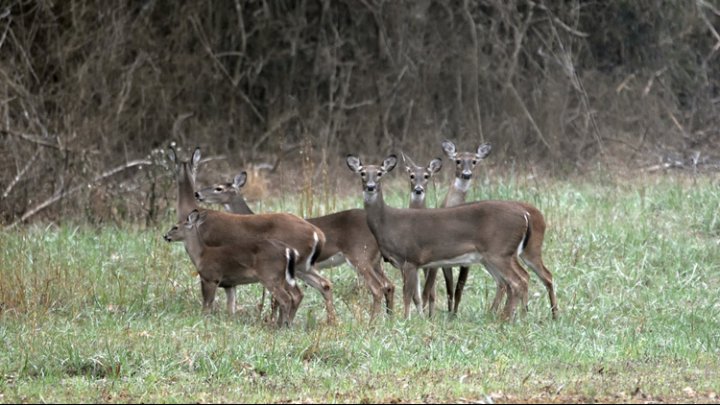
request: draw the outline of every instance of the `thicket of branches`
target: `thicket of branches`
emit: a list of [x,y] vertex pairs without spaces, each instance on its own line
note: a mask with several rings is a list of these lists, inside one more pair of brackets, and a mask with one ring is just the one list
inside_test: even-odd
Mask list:
[[569,169],[597,159],[616,157],[630,163],[707,162],[720,142],[720,5],[710,1],[632,0],[542,2],[522,0],[329,0],[107,1],[91,0],[49,1],[13,0],[0,10],[0,196],[0,223],[8,224],[40,214],[53,218],[70,216],[154,219],[172,190],[162,154],[170,140],[188,148],[201,144],[206,155],[224,155],[234,168],[270,156],[291,159],[305,150],[320,165],[337,165],[346,152],[377,156],[401,149],[423,158],[439,155],[439,140],[450,137],[469,148],[481,141],[493,142],[496,156]]

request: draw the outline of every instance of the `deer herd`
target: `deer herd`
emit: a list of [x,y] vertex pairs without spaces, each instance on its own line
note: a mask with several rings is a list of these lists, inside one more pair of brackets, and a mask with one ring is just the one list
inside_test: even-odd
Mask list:
[[[357,156],[347,155],[346,162],[350,170],[358,175],[362,183],[364,209],[351,209],[319,217],[303,219],[288,213],[253,213],[241,193],[248,177],[244,171],[228,183],[218,183],[204,189],[196,189],[195,180],[201,152],[197,147],[188,161],[180,160],[172,146],[167,155],[174,166],[177,185],[177,222],[163,237],[168,242],[182,241],[199,275],[204,312],[212,311],[217,287],[224,288],[227,298],[227,311],[233,315],[236,310],[236,285],[261,283],[272,296],[272,317],[280,327],[291,324],[304,295],[296,280],[302,280],[323,295],[329,325],[337,322],[331,282],[317,270],[347,264],[355,270],[372,295],[371,321],[381,312],[383,299],[386,313],[392,314],[395,287],[383,270],[383,260],[400,270],[403,284],[402,293],[405,319],[409,317],[413,303],[422,317],[426,303],[429,317],[435,312],[435,280],[438,268],[442,267],[446,286],[448,311],[457,314],[470,264],[483,264],[496,283],[496,293],[490,309],[506,320],[514,319],[517,306],[524,312],[527,308],[530,275],[520,263],[525,263],[540,279],[548,293],[552,317],[556,319],[558,310],[551,273],[544,265],[541,252],[546,225],[542,213],[533,205],[518,201],[466,201],[474,169],[490,152],[492,146],[483,143],[475,152],[457,152],[453,141],[442,141],[442,149],[455,167],[454,179],[440,208],[426,208],[425,199],[428,181],[442,169],[442,159],[435,158],[424,168],[402,154],[410,185],[409,209],[386,206],[382,191],[382,182],[398,163],[397,155],[390,155],[378,165],[366,165]],[[198,202],[223,205],[226,212],[199,207]],[[455,285],[452,266],[461,266]],[[419,268],[425,273],[424,287],[420,284]]]

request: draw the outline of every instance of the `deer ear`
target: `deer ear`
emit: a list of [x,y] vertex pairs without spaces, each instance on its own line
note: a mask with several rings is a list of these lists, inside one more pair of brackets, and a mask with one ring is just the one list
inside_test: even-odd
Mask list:
[[193,166],[197,166],[201,158],[201,154],[200,149],[199,147],[196,147],[193,153],[191,161]]
[[358,172],[363,169],[362,168],[362,164],[359,158],[353,155],[348,155],[346,158],[346,162],[348,166],[352,171],[357,173]]
[[392,154],[393,155],[388,156],[383,162],[382,168],[387,172],[389,172],[394,169],[397,164],[398,160],[396,155]]
[[234,177],[233,186],[234,188],[238,189],[242,188],[245,184],[247,179],[247,175],[246,171],[242,171],[242,172]]
[[173,145],[170,145],[168,148],[167,152],[167,156],[169,160],[173,163],[177,163],[177,158],[175,149],[174,149]]
[[487,143],[486,143],[479,146],[476,155],[478,159],[483,159],[487,157],[490,153],[492,149],[492,148],[491,144]]
[[443,150],[450,159],[454,159],[456,155],[456,147],[455,145],[452,141],[448,140],[444,140],[441,145]]
[[190,227],[194,225],[198,222],[200,215],[199,211],[197,209],[193,209],[188,215],[187,220],[187,225]]
[[429,172],[434,174],[438,172],[439,172],[442,167],[442,162],[441,158],[435,158],[429,163],[428,168]]
[[197,209],[195,209],[189,213],[187,221],[189,227],[202,224],[205,220],[207,216],[207,210],[203,210],[202,212]]

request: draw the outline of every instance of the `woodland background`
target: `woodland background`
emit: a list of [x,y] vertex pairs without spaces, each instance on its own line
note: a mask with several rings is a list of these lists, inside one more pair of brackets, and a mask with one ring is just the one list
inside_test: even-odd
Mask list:
[[[489,165],[508,165],[551,175],[592,172],[599,167],[614,170],[670,170],[716,171],[720,166],[720,2],[708,0],[507,1],[435,0],[234,0],[196,1],[5,0],[0,6],[0,225],[13,225],[30,221],[71,219],[98,223],[126,221],[153,223],[172,207],[175,189],[164,151],[174,141],[186,156],[197,145],[209,159],[199,179],[231,178],[236,170],[249,169],[255,182],[266,188],[256,194],[308,192],[321,187],[327,193],[358,192],[341,188],[343,159],[348,152],[375,159],[402,150],[419,162],[441,155],[440,140],[450,138],[464,151],[486,141],[494,146]],[[279,187],[273,176],[286,179]]]

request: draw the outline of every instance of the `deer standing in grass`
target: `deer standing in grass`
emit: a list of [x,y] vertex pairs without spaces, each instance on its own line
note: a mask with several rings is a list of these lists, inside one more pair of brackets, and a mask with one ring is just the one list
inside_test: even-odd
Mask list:
[[[480,145],[475,152],[457,152],[455,144],[449,140],[444,140],[441,145],[443,150],[450,160],[455,163],[455,174],[453,182],[449,189],[442,206],[451,207],[465,203],[475,167],[491,153],[491,145],[487,143]],[[546,226],[544,217],[540,211],[532,205],[524,202],[517,201],[529,214],[532,232],[528,239],[526,248],[517,257],[525,263],[541,280],[547,290],[554,319],[557,315],[557,306],[551,274],[542,261],[542,248]],[[442,268],[448,294],[448,311],[457,314],[464,287],[468,278],[469,268],[463,265],[460,269],[453,297],[453,275],[452,268]],[[506,289],[501,280],[496,279],[497,289],[490,309],[494,312],[498,310]],[[430,279],[426,281],[426,290],[434,291],[434,280]],[[528,280],[529,275],[523,270],[521,275]],[[516,267],[522,269],[521,265]]]
[[200,276],[203,301],[203,311],[207,313],[212,310],[217,287],[227,288],[239,285],[259,282],[271,292],[279,307],[278,326],[290,326],[303,296],[295,281],[295,269],[297,252],[279,240],[256,238],[249,238],[238,243],[215,246],[209,246],[204,243],[199,227],[207,220],[208,211],[193,209],[185,220],[175,225],[163,236],[167,242],[184,241],[189,254]]
[[[296,275],[323,295],[326,307],[328,323],[333,324],[337,321],[332,296],[332,283],[314,270],[313,266],[325,243],[325,236],[321,230],[304,220],[292,214],[281,213],[254,215],[235,215],[207,209],[207,216],[198,229],[201,238],[206,246],[220,246],[246,243],[247,239],[259,238],[279,240],[298,252],[297,259]],[[168,155],[174,164],[178,190],[177,210],[179,222],[188,216],[191,211],[199,209],[194,194],[195,175],[200,158],[200,149],[196,148],[190,161],[179,161],[174,149],[170,148]],[[225,289],[227,297],[227,306],[230,313],[235,313],[235,286],[228,285]],[[186,242],[185,247],[194,262],[196,258],[192,255]]]
[[[419,166],[412,161],[412,159],[403,153],[402,155],[406,170],[408,175],[410,187],[410,197],[409,208],[414,209],[426,209],[426,191],[430,178],[442,169],[442,160],[438,158],[433,159],[426,168]],[[423,268],[426,281],[422,296],[424,304],[427,304],[429,317],[434,314],[434,310],[436,294],[433,282],[428,284],[427,280],[435,280],[438,268]]]
[[[394,286],[387,277],[382,267],[382,258],[376,241],[368,226],[364,209],[351,209],[319,217],[305,219],[310,223],[322,230],[326,237],[326,242],[317,259],[316,268],[321,269],[334,267],[347,262],[364,280],[373,297],[373,303],[371,313],[371,321],[380,311],[382,298],[384,295],[387,313],[391,313],[393,308]],[[218,183],[195,192],[195,197],[197,201],[213,204],[221,204],[230,212],[241,214],[254,214],[246,202],[242,193],[242,188],[245,184],[247,179],[246,171],[234,176],[233,181],[228,183]]]
[[[529,212],[522,204],[506,201],[482,201],[448,208],[428,209],[400,209],[386,206],[382,192],[382,177],[395,168],[398,158],[394,155],[388,156],[381,165],[363,165],[358,157],[350,155],[346,159],[349,169],[361,177],[363,190],[364,203],[369,227],[377,240],[383,255],[392,265],[401,270],[403,277],[403,300],[405,318],[409,317],[412,300],[421,317],[423,306],[418,277],[418,268],[482,263],[495,278],[501,280],[506,287],[507,300],[501,316],[506,319],[512,319],[518,302],[527,302],[528,281],[521,275],[524,270],[520,268],[516,256],[527,247],[529,238],[533,231]],[[557,308],[553,305],[553,316]]]
[[[477,164],[488,156],[491,150],[491,145],[486,143],[479,146],[476,152],[457,152],[455,144],[449,140],[444,140],[441,145],[443,150],[451,162],[455,164],[455,176],[441,207],[452,207],[465,203],[468,191],[470,187],[473,171]],[[457,314],[458,308],[469,271],[469,267],[461,265],[456,288],[454,288],[453,271],[451,267],[443,267],[443,274],[446,286],[448,308],[448,312]],[[426,281],[425,288],[423,292],[423,298],[426,299],[431,292],[434,296],[435,271]]]

